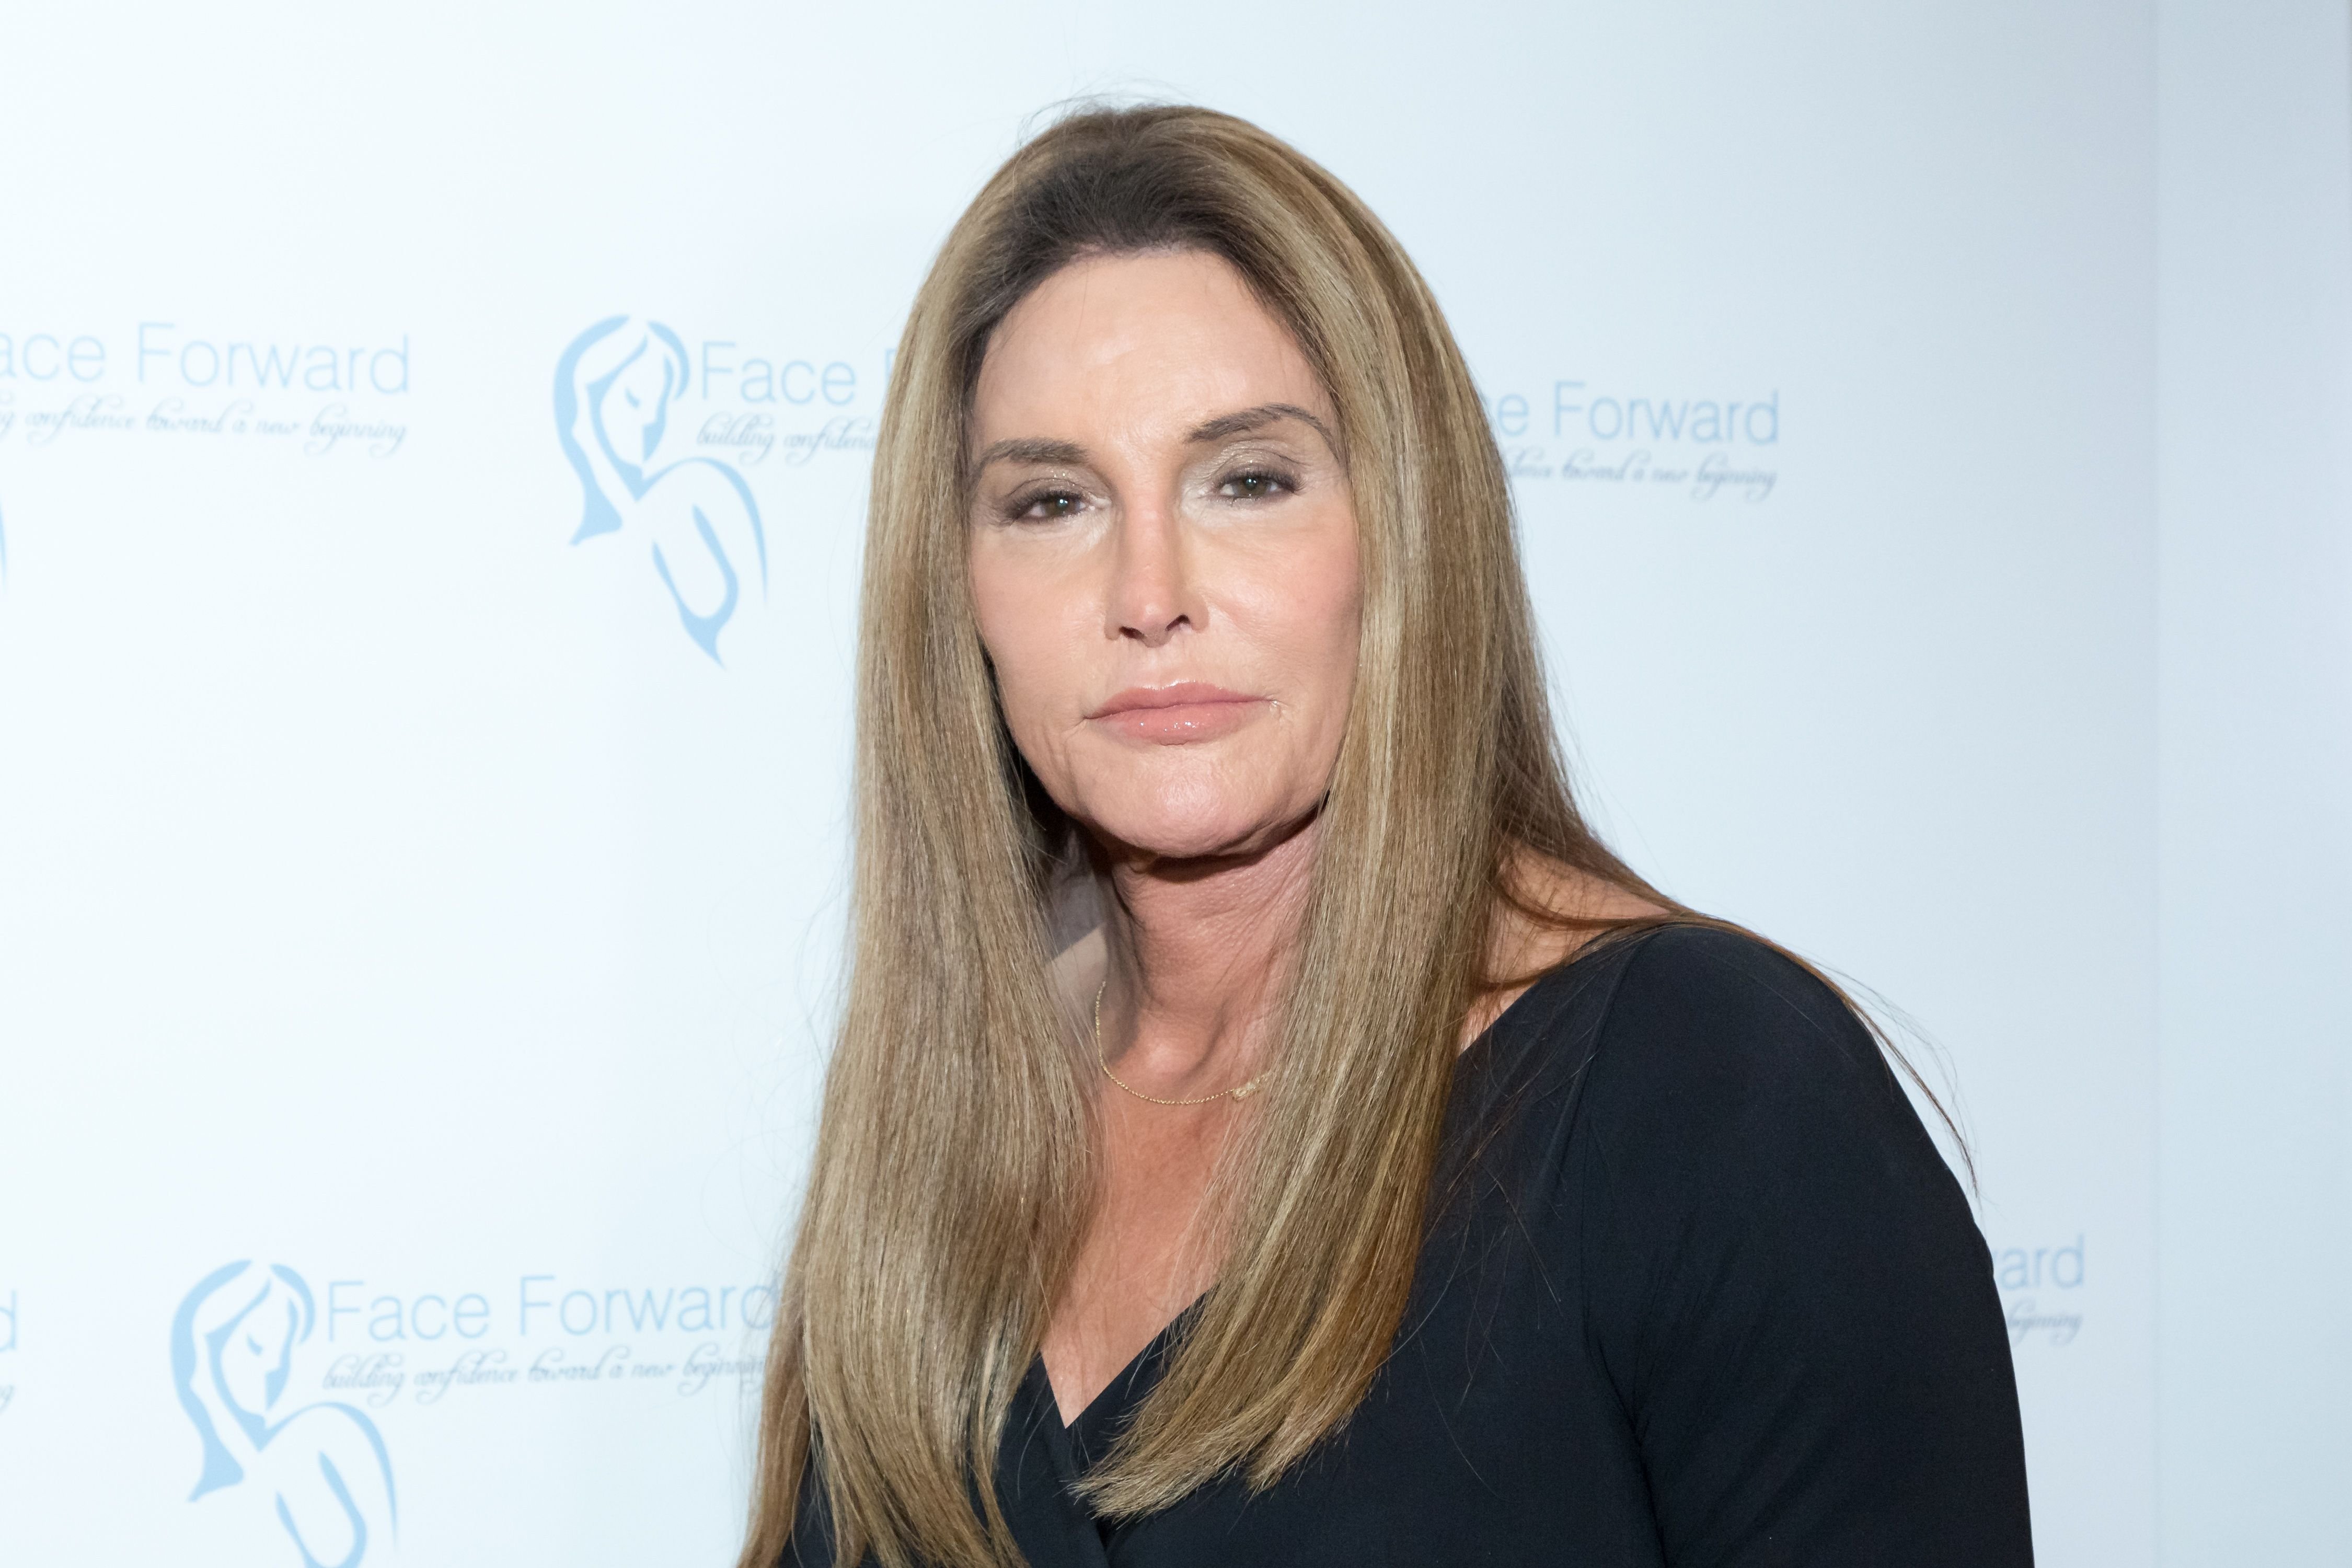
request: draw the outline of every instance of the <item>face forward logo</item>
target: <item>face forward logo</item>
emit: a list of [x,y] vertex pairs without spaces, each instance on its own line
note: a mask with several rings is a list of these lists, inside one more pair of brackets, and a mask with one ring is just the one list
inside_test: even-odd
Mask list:
[[583,331],[562,353],[555,375],[554,409],[559,443],[583,488],[583,514],[571,542],[575,545],[612,532],[636,537],[688,637],[716,662],[720,662],[719,637],[743,605],[747,576],[764,598],[768,569],[764,536],[757,504],[740,474],[730,464],[700,456],[659,462],[673,403],[687,390],[689,358],[678,335],[660,322],[614,315]]
[[299,1405],[289,1397],[299,1350],[317,1324],[313,1296],[300,1275],[283,1266],[238,1261],[206,1275],[184,1299],[173,1321],[171,1352],[175,1392],[202,1444],[202,1470],[189,1500],[245,1485],[268,1493],[276,1522],[297,1551],[302,1568],[361,1568],[373,1547],[389,1548],[396,1530],[396,1500],[388,1453],[373,1421],[353,1406],[331,1401]]

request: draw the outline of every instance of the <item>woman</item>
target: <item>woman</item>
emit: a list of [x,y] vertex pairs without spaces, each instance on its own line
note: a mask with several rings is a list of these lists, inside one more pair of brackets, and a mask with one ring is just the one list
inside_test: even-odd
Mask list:
[[650,558],[688,637],[715,662],[721,662],[718,640],[743,600],[737,561],[756,571],[757,586],[764,593],[767,571],[764,536],[756,503],[743,479],[729,464],[693,457],[652,468],[667,432],[670,405],[690,382],[688,353],[674,331],[660,323],[620,316],[597,322],[572,342],[559,361],[554,393],[560,445],[584,487],[583,511],[572,544],[635,524],[651,537]]
[[359,1568],[363,1561],[386,1561],[396,1541],[396,1497],[389,1456],[373,1419],[351,1405],[327,1400],[287,1410],[279,1408],[293,1375],[296,1347],[310,1336],[316,1322],[314,1300],[302,1276],[283,1265],[228,1264],[202,1279],[183,1300],[173,1323],[172,1357],[175,1390],[202,1443],[204,1467],[189,1500],[252,1480],[302,1563],[319,1568]]
[[1501,467],[1465,366],[1426,288],[1387,231],[1328,174],[1243,121],[1173,108],[1078,114],[1037,137],[992,180],[952,233],[916,302],[898,356],[877,457],[863,606],[853,974],[773,1342],[748,1568],[795,1563],[2013,1563],[2030,1562],[2021,1448],[2009,1352],[1986,1254],[1960,1194],[1857,1013],[1806,967],[1651,889],[1577,816],[1554,745]]

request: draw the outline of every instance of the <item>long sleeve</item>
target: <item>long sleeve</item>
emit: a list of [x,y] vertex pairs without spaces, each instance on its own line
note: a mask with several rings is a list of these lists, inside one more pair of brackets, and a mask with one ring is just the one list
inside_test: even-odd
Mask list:
[[1601,1030],[1580,1108],[1580,1239],[1588,1333],[1633,1430],[1667,1563],[1685,1568],[1760,1568],[1766,1564],[2001,1568],[2032,1559],[2022,1448],[2008,1341],[1986,1249],[1960,1192],[1870,1037],[1827,987],[1759,943],[1687,928],[1655,936],[1627,963]]

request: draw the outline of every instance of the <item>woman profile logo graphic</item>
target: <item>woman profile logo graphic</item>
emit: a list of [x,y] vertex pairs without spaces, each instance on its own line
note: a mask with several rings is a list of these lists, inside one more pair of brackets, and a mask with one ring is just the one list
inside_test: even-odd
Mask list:
[[737,612],[741,595],[740,567],[753,568],[763,595],[768,564],[758,507],[741,476],[727,463],[698,457],[652,467],[667,428],[670,405],[689,380],[689,360],[677,334],[660,323],[618,315],[596,323],[571,342],[558,363],[554,392],[556,426],[562,449],[584,488],[583,515],[572,543],[630,528],[649,538],[652,563],[688,635],[714,661],[720,661],[718,637]]
[[326,1401],[279,1411],[293,1369],[295,1348],[311,1334],[316,1317],[312,1295],[300,1276],[289,1268],[239,1260],[202,1279],[180,1304],[172,1327],[172,1362],[176,1392],[203,1444],[203,1470],[189,1500],[251,1480],[271,1492],[276,1517],[299,1554],[300,1568],[358,1568],[372,1544],[396,1533],[396,1502],[388,1455],[373,1421],[352,1405]]

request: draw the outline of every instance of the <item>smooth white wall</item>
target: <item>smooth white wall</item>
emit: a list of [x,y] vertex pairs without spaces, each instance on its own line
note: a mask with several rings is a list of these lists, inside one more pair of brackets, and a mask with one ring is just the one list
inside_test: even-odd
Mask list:
[[2342,1415],[2352,1393],[2352,26],[2342,4],[2168,4],[2159,6],[2161,774],[2161,1147],[2158,1390],[2163,1561],[2181,1564],[2352,1562],[2352,1447]]

